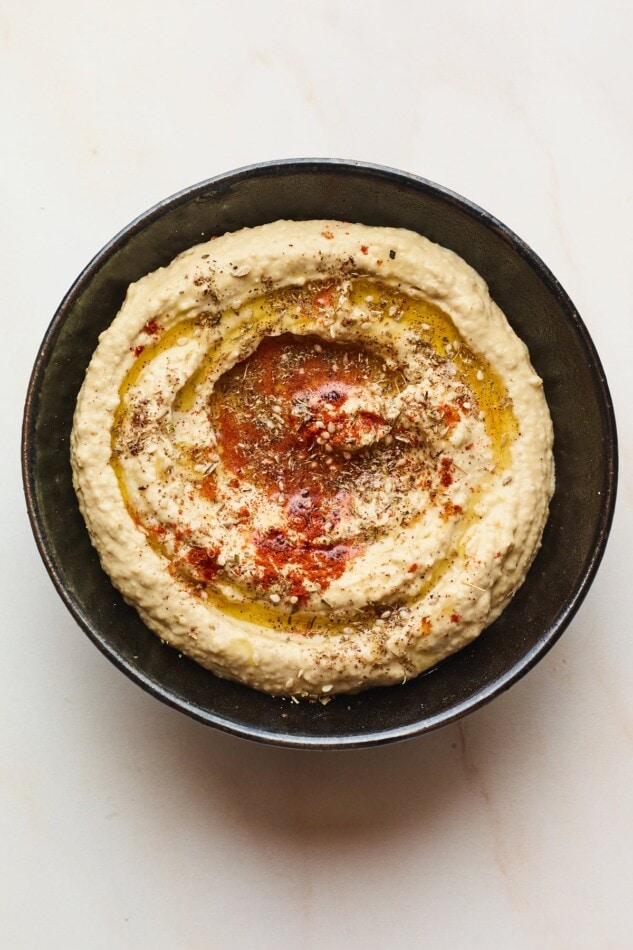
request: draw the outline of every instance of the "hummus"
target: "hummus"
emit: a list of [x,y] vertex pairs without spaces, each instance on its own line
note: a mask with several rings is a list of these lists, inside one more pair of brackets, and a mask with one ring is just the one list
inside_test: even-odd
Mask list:
[[314,698],[407,681],[471,641],[498,616],[522,582],[539,546],[553,488],[552,427],[542,387],[525,348],[491,299],[484,281],[457,255],[410,231],[325,221],[280,221],[216,238],[185,251],[170,264],[132,285],[113,324],[101,337],[78,400],[71,443],[74,483],[82,512],[105,571],[148,626],[164,640],[217,674],[277,695]]

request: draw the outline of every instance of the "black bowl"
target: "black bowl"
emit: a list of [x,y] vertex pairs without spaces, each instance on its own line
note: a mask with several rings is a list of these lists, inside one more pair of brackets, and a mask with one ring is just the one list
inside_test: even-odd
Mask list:
[[[495,218],[461,197],[423,179],[379,166],[332,160],[292,160],[247,167],[198,184],[158,204],[126,227],[88,265],[62,302],[44,338],[29,385],[23,428],[23,474],[29,514],[41,556],[65,604],[96,645],[126,674],[159,699],[201,721],[240,736],[281,745],[318,749],[368,746],[418,735],[460,718],[509,687],[544,655],[570,622],[588,590],[602,557],[613,516],[617,473],[617,441],[612,404],[601,364],[582,320],[556,279],[531,249]],[[412,229],[457,252],[483,276],[517,334],[528,344],[534,366],[543,379],[554,425],[557,484],[542,546],[523,586],[499,619],[477,641],[405,686],[375,689],[323,705],[284,701],[218,678],[161,643],[111,585],[92,548],[72,489],[68,441],[77,394],[100,332],[113,321],[130,283],[174,258],[182,250],[211,236],[280,219],[329,218]]]

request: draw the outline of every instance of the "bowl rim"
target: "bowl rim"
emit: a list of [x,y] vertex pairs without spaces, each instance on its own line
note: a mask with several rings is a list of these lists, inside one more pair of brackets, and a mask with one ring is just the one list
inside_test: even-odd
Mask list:
[[[572,621],[588,592],[602,560],[614,516],[619,466],[617,430],[613,403],[600,357],[579,312],[557,278],[531,247],[499,219],[469,199],[426,178],[388,166],[363,161],[334,158],[289,158],[249,164],[192,184],[155,203],[119,230],[85,265],[60,302],[40,344],[27,387],[21,434],[21,470],[28,517],[39,554],[59,595],[71,615],[100,651],[136,684],[162,702],[200,722],[238,737],[280,747],[317,750],[365,748],[419,736],[454,722],[487,704],[526,674],[549,651]],[[243,180],[272,175],[305,172],[363,174],[425,192],[453,205],[479,223],[494,230],[501,239],[519,253],[556,298],[559,305],[574,326],[584,348],[601,397],[598,407],[603,429],[605,453],[604,490],[593,544],[576,588],[553,623],[515,665],[471,697],[448,710],[399,727],[342,736],[291,735],[237,723],[219,714],[203,713],[191,703],[177,698],[166,688],[126,662],[116,651],[108,647],[65,585],[44,530],[35,487],[33,454],[35,429],[44,374],[63,325],[76,300],[104,262],[147,225],[219,184],[227,188]]]

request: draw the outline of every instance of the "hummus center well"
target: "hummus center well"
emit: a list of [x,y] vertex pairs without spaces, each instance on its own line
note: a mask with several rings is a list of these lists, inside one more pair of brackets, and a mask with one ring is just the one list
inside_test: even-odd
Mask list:
[[[398,454],[389,423],[381,412],[381,396],[394,388],[394,380],[387,377],[384,361],[362,348],[326,342],[317,337],[286,334],[265,339],[253,355],[224,375],[216,386],[211,404],[211,416],[216,426],[220,459],[241,485],[250,484],[283,510],[281,523],[262,533],[252,528],[260,571],[260,586],[274,588],[281,571],[285,568],[290,599],[299,602],[307,599],[306,582],[317,582],[322,590],[342,574],[348,559],[355,556],[367,544],[366,525],[350,536],[342,529],[338,540],[331,537],[334,527],[344,524],[363,478],[369,491],[378,489],[378,480]],[[248,510],[244,510],[245,523],[253,521]]]

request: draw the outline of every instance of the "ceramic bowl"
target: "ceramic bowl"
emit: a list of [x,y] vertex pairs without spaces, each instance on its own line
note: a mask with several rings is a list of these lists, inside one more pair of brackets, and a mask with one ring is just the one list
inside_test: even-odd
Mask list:
[[[543,656],[569,624],[591,585],[604,551],[613,514],[617,472],[617,444],[612,404],[600,360],[578,312],[554,276],[530,248],[498,220],[466,199],[419,177],[374,165],[334,160],[291,160],[250,166],[197,184],[156,205],[122,230],[87,266],[63,300],[43,340],[28,389],[23,432],[23,473],[28,509],[38,548],[57,590],[78,624],[117,667],[154,696],[200,721],[239,736],[285,746],[324,749],[368,746],[419,735],[466,715],[511,686]],[[99,334],[113,321],[130,283],[174,258],[180,251],[211,236],[280,219],[329,218],[412,229],[458,253],[482,275],[511,325],[528,346],[534,366],[542,378],[555,429],[556,489],[541,548],[526,580],[500,618],[472,644],[406,685],[372,690],[323,705],[285,701],[218,678],[162,643],[112,587],[92,547],[72,489],[68,441],[77,394]]]

